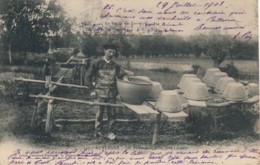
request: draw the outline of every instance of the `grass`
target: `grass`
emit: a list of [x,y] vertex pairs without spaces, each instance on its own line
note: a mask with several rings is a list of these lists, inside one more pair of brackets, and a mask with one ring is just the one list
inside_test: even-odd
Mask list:
[[[176,89],[181,77],[184,73],[179,73],[173,70],[167,68],[162,64],[172,64],[172,65],[176,64],[180,65],[181,64],[192,64],[194,70],[193,73],[197,73],[195,68],[200,68],[200,72],[196,75],[201,78],[203,77],[207,69],[213,67],[213,63],[211,59],[207,58],[193,58],[195,57],[187,58],[173,58],[170,57],[166,58],[141,58],[117,59],[123,67],[129,60],[131,67],[131,62],[157,63],[161,63],[162,67],[157,69],[151,70],[149,70],[145,69],[145,65],[143,65],[144,69],[133,69],[129,68],[129,70],[133,71],[136,75],[144,76],[148,76],[152,81],[160,82],[165,90],[172,89]],[[239,72],[239,76],[238,79],[241,80],[246,80],[253,83],[259,83],[259,72],[257,64],[257,61],[253,60],[234,60],[226,59],[221,65],[221,67],[225,66],[226,64],[230,64],[232,61]]]
[[40,75],[42,71],[42,67],[30,66],[31,65],[26,66],[22,65],[11,65],[13,66],[9,65],[11,66],[7,65],[3,65],[1,66],[0,64],[0,73],[7,72],[11,72],[15,74],[18,73],[16,74],[24,73],[22,74],[26,73],[29,74]]
[[162,71],[160,70],[156,71],[144,70],[140,70],[134,69],[136,70],[131,70],[136,74],[134,75],[142,76],[146,76],[150,78],[153,81],[161,83],[163,89],[168,90],[176,89],[180,79],[182,75],[183,74],[175,72],[167,71]]
[[[212,59],[208,58],[198,58],[192,57],[188,58],[174,57],[169,57],[163,58],[157,57],[159,58],[126,58],[116,59],[119,61],[127,61],[127,60],[131,62],[141,62],[150,63],[148,62],[157,63],[176,64],[187,64],[198,65],[204,68],[211,68],[213,67],[213,63]],[[241,60],[235,59],[237,60],[226,59],[222,64],[221,62],[221,66],[223,66],[226,64],[233,62],[236,67],[237,67],[239,71],[247,73],[258,73],[259,71],[259,67],[257,66],[258,62],[259,61],[253,60]]]

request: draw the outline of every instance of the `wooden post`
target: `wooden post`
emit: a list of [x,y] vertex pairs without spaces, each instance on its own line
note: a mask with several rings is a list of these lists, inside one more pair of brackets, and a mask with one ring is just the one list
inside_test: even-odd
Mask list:
[[36,107],[33,113],[33,115],[31,121],[31,128],[34,128],[36,126],[34,125],[38,123],[36,123],[37,116],[39,113],[40,110],[41,112],[41,107],[42,107],[45,102],[46,104],[46,100],[41,100],[39,101],[38,99]]
[[213,121],[213,127],[214,131],[217,131],[218,126],[217,123],[216,110],[218,113],[219,109],[220,108],[215,108],[217,109],[211,110],[211,117]]
[[[34,128],[35,126],[35,124],[37,116],[36,116],[38,113],[43,104],[47,101],[45,100],[41,100],[40,102],[37,98],[36,104],[37,103],[36,107],[33,113],[33,115],[31,121],[31,128]],[[45,95],[46,96],[50,96],[51,92],[55,90],[57,87],[57,85],[54,85],[54,87],[53,85]],[[60,77],[61,78],[57,81],[58,83],[62,81],[63,77],[64,76]],[[46,127],[47,123],[45,126],[46,129],[47,125]],[[48,102],[50,103],[50,99]],[[48,107],[49,109],[49,105],[48,103]],[[41,81],[44,82],[45,84],[45,81]],[[41,82],[40,79],[39,81]],[[47,112],[48,114],[48,109]],[[19,78],[18,80],[20,80]]]
[[12,64],[13,62],[12,57],[11,44],[9,44],[8,47],[8,51],[9,63]]
[[53,102],[54,100],[52,99],[48,101],[47,111],[46,120],[45,129],[45,133],[49,134],[50,133],[51,133],[52,126],[53,122],[52,124],[53,120],[52,121],[53,110]]
[[155,123],[153,137],[152,141],[152,145],[155,145],[157,143],[158,139],[159,126],[161,118],[161,112],[158,113],[160,114],[157,114]]
[[37,98],[35,104],[36,104],[35,108],[33,112],[33,115],[32,115],[30,127],[33,128],[34,128],[36,119],[36,115],[38,110],[38,104],[39,100]]
[[80,85],[84,85],[84,65],[81,65],[80,68]]
[[[50,96],[51,92],[52,92],[59,86],[55,85],[53,87],[52,85],[49,89],[49,91],[44,95],[46,96]],[[65,75],[61,76],[58,80],[57,83],[60,83],[62,80],[64,76]]]

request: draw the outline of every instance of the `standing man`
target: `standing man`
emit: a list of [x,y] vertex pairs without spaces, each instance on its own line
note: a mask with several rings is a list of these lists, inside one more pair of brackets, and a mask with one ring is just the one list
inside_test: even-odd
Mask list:
[[[114,57],[116,52],[117,46],[112,44],[105,44],[104,47],[104,54],[103,58],[93,61],[90,66],[86,74],[86,85],[92,89],[91,93],[91,97],[97,99],[98,102],[111,103],[116,103],[116,97],[118,93],[116,86],[116,78],[122,79],[126,79],[126,72],[122,70],[120,65],[113,61],[113,57]],[[115,131],[113,127],[115,123],[116,119],[116,113],[115,108],[111,107],[100,106],[96,111],[95,130],[95,137],[103,137],[103,115],[105,110],[107,111],[108,123],[108,132],[107,136],[110,140],[114,140],[116,138]],[[91,83],[94,77],[95,86]]]

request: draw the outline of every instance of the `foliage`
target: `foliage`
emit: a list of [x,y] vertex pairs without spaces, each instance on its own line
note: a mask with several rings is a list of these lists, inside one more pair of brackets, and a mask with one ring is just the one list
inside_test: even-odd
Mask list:
[[48,4],[43,0],[9,0],[5,5],[5,7],[1,8],[0,12],[3,23],[3,34],[2,32],[3,45],[6,51],[10,47],[12,51],[19,52],[22,54],[26,54],[26,52],[47,52],[49,46],[48,42],[48,38],[53,37],[54,39],[54,45],[55,43],[55,39],[61,37],[67,37],[67,40],[71,35],[71,24],[70,20],[65,17],[65,13],[61,7],[56,3],[56,0],[50,0]]
[[235,78],[238,78],[239,76],[239,72],[237,68],[234,64],[235,63],[230,63],[232,64],[226,64],[223,68],[222,66],[221,71],[225,72],[229,75],[228,76]]
[[55,48],[62,47],[68,47],[72,45],[72,43],[78,42],[77,41],[76,34],[75,36],[72,32],[72,27],[74,23],[75,25],[75,19],[71,19],[66,17],[66,14],[64,10],[56,1],[57,0],[51,0],[49,3],[47,8],[45,12],[46,13],[45,22],[49,23],[47,24],[48,28],[47,37],[51,38],[52,42],[52,46]]
[[247,42],[233,39],[228,35],[215,34],[207,35],[201,35],[191,36],[184,39],[183,37],[175,35],[143,35],[137,36],[131,35],[127,36],[123,34],[90,35],[91,34],[85,33],[83,39],[83,46],[87,54],[91,54],[91,56],[95,54],[103,55],[97,50],[102,50],[102,44],[109,42],[112,42],[118,45],[119,49],[119,53],[123,56],[130,57],[131,55],[140,56],[150,57],[151,56],[156,57],[177,56],[181,57],[193,55],[199,57],[203,54],[209,57],[213,60],[214,65],[217,67],[224,61],[226,57],[237,59],[254,59],[258,57],[258,41]]
[[120,35],[119,40],[119,44],[120,42],[119,47],[119,51],[122,56],[124,56],[128,57],[132,55],[133,53],[133,47],[128,41],[127,37],[123,35]]
[[233,41],[230,36],[218,34],[212,34],[207,37],[206,54],[211,57],[214,63],[214,66],[218,67],[223,61],[224,61],[225,57],[230,55],[230,50],[232,49],[233,45]]
[[84,32],[73,33],[73,26],[77,20],[68,18],[63,8],[54,0],[0,0],[0,25],[2,25],[0,32],[2,45],[7,50],[10,48],[12,52],[18,52],[25,57],[27,52],[42,52],[46,53],[50,46],[53,48],[68,47],[81,48],[83,53],[87,56],[98,56],[103,55],[102,45],[109,42],[112,42],[118,45],[118,55],[129,57],[133,55],[137,56],[156,57],[176,56],[181,57],[190,55],[199,57],[203,54],[210,57],[213,61],[215,66],[219,66],[224,61],[226,57],[241,59],[254,59],[258,58],[258,41],[249,41],[247,42],[233,39],[231,36],[214,33],[207,35],[202,34],[188,37],[183,37],[176,35],[140,35],[138,36],[125,34],[122,25],[114,25],[105,29],[111,29],[101,34],[91,28],[90,31],[86,28]]
[[85,34],[85,36],[83,36],[82,47],[82,53],[86,55],[88,57],[95,56],[99,54],[98,51],[99,44],[97,39],[92,36],[88,34]]
[[149,36],[141,36],[139,39],[139,45],[137,49],[137,54],[142,55],[148,56],[149,53],[150,55],[151,45],[150,43],[152,42],[149,40]]
[[206,43],[207,41],[206,40],[207,36],[202,34],[198,34],[200,35],[192,36],[191,36],[189,41],[190,45],[191,53],[193,54],[197,57],[201,56],[202,53],[204,53],[205,55],[206,51],[206,47],[207,43]]
[[26,0],[25,1],[19,0],[18,1],[10,0],[6,6],[5,10],[1,11],[4,28],[3,37],[4,42],[3,43],[6,50],[11,44],[11,49],[20,52],[30,51],[34,51],[34,49],[39,49],[42,51],[47,49],[46,41],[43,37],[43,34],[47,31],[43,28],[39,29],[39,21],[42,16],[42,13],[44,2],[43,0],[38,0],[34,1]]
[[244,59],[257,59],[258,55],[258,43],[256,41],[252,41],[246,42],[239,40],[234,40],[234,45],[232,49],[231,50],[231,58]]
[[183,54],[187,54],[189,49],[188,50],[187,45],[185,41],[181,37],[173,35],[174,36],[168,36],[156,35],[150,36],[152,35],[149,35],[145,36],[140,36],[139,40],[139,44],[137,48],[136,49],[136,54],[140,55],[151,56],[149,55],[156,56],[162,55],[163,56],[168,55]]

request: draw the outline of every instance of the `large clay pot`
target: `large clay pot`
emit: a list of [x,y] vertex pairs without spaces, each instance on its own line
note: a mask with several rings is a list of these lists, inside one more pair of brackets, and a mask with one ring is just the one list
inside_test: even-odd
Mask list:
[[214,73],[219,72],[220,72],[219,68],[211,68],[207,69],[207,70],[202,80],[207,84],[213,81],[213,77]]
[[196,78],[198,77],[194,74],[183,74],[178,85],[176,85],[180,88],[184,87],[183,86],[183,84],[186,80],[187,79],[192,78]]
[[227,85],[232,82],[236,82],[235,81],[233,78],[229,77],[222,77],[222,79],[221,77],[217,83],[216,88],[213,90],[218,93],[223,93]]
[[121,100],[126,103],[138,105],[142,104],[144,102],[152,88],[152,83],[149,81],[138,78],[133,77],[129,77],[128,80],[130,81],[126,81],[118,79],[117,80],[117,87]]
[[202,101],[208,100],[210,98],[206,84],[205,84],[201,82],[192,82],[194,83],[190,83],[188,87],[185,89],[184,93],[184,97],[191,100]]
[[149,77],[145,76],[130,76],[129,77],[134,78],[143,79],[141,80],[151,81]]
[[166,90],[161,92],[158,99],[155,104],[156,109],[157,109],[164,112],[169,112],[173,113],[180,112],[182,110],[183,110],[182,102],[177,92],[170,90]]
[[242,101],[247,99],[248,97],[248,95],[246,89],[244,85],[240,83],[229,83],[225,89],[223,93],[223,97],[227,100],[232,101]]
[[188,77],[190,78],[185,78],[185,79],[182,84],[181,89],[182,92],[184,92],[191,83],[196,82],[201,82],[201,80],[199,78],[195,77]]
[[227,73],[223,72],[218,72],[214,73],[214,74],[212,82],[211,81],[209,85],[212,87],[216,87],[217,84],[220,78],[224,77],[228,77]]
[[148,98],[154,100],[158,99],[160,94],[163,89],[161,84],[158,82],[152,82],[153,86],[152,84],[152,88],[148,95]]
[[247,86],[247,88],[248,96],[251,97],[258,95],[259,95],[259,88],[258,84],[254,83],[249,83]]

